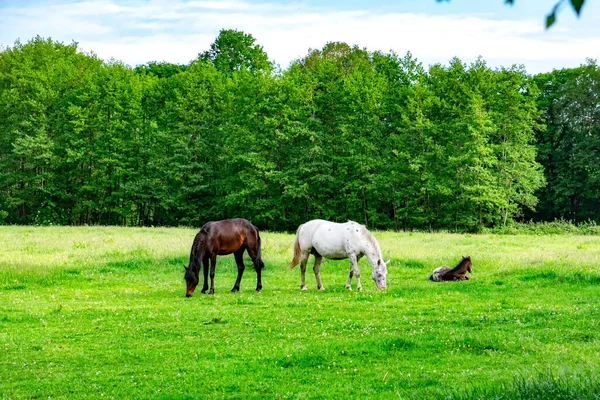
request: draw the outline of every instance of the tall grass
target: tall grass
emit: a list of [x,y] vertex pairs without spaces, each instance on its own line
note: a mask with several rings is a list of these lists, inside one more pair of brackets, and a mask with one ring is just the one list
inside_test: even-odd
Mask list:
[[448,392],[441,396],[448,400],[476,400],[480,399],[507,400],[546,400],[550,399],[557,400],[600,400],[600,380],[597,373],[565,373],[557,374],[551,372],[540,372],[533,376],[516,375],[511,381],[494,385],[487,385],[478,383],[468,384],[466,388]]

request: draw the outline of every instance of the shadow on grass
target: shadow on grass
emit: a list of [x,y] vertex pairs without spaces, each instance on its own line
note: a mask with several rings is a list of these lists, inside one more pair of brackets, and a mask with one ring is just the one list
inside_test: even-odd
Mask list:
[[413,259],[392,259],[391,265],[395,267],[414,269],[423,269],[425,268],[425,264],[423,262]]
[[554,283],[584,284],[585,285],[595,285],[600,284],[600,273],[583,271],[564,271],[560,270],[556,271],[548,269],[536,269],[532,270],[527,270],[520,275],[519,279],[524,282],[537,281],[546,281]]
[[170,274],[176,271],[183,277],[183,264],[186,257],[168,257],[160,259],[154,259],[145,255],[133,256],[125,256],[119,260],[92,260],[84,265],[80,262],[74,262],[59,266],[43,268],[36,264],[21,264],[18,269],[8,269],[0,270],[0,289],[10,291],[24,290],[34,287],[50,287],[59,285],[69,282],[90,282],[99,276],[108,275],[113,276],[143,273],[153,273]]
[[321,354],[305,353],[295,353],[279,359],[274,363],[279,367],[284,368],[317,368],[325,366],[330,362],[325,356]]
[[471,353],[475,355],[483,355],[492,353],[496,352],[500,352],[505,350],[504,346],[496,340],[492,338],[470,337],[465,337],[454,340],[452,347]]

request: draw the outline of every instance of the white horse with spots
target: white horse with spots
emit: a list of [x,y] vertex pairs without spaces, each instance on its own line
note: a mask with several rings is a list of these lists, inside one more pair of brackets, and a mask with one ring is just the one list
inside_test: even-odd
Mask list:
[[339,260],[348,258],[350,262],[350,268],[346,288],[351,291],[352,275],[356,277],[358,291],[362,290],[358,262],[363,255],[367,258],[372,267],[372,277],[378,288],[383,289],[387,287],[386,283],[387,267],[388,262],[384,262],[378,242],[374,237],[364,226],[352,221],[344,223],[336,223],[323,220],[312,220],[298,227],[294,244],[294,256],[288,267],[293,268],[300,260],[301,270],[301,289],[306,291],[305,278],[306,265],[309,254],[315,255],[314,271],[319,291],[324,289],[320,276],[320,265],[323,257],[330,259]]

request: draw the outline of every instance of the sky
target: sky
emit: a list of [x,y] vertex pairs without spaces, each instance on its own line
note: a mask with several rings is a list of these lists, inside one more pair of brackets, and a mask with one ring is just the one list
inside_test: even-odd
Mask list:
[[468,64],[480,56],[492,67],[523,64],[531,74],[567,67],[575,67],[591,59],[600,59],[600,0],[587,0],[581,15],[578,19],[567,0],[559,11],[556,24],[547,31],[544,27],[545,17],[559,0],[516,0],[513,6],[505,5],[503,0],[455,0],[439,2],[435,0],[341,0],[326,1],[308,0],[287,1],[281,0],[154,0],[136,1],[114,0],[49,0],[0,0],[0,47],[12,46],[17,39],[24,43],[37,35],[66,43],[77,42],[81,51],[94,53],[106,60],[115,59],[132,66],[157,61],[187,64],[210,46],[221,29],[236,29],[253,35],[272,60],[285,70],[293,60],[307,56],[309,49],[320,49],[329,41],[341,41],[373,51],[395,52],[401,56],[409,52],[426,66],[436,63],[447,64],[455,56]]

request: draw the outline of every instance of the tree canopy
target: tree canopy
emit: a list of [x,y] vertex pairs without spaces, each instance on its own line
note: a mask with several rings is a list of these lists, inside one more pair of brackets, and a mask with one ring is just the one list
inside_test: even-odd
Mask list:
[[208,220],[245,216],[262,229],[291,230],[308,219],[355,220],[380,229],[441,229],[471,232],[525,218],[541,219],[599,220],[600,179],[598,110],[599,70],[595,63],[531,77],[522,67],[492,69],[481,59],[467,65],[457,58],[426,68],[410,54],[380,53],[338,42],[311,51],[284,71],[277,71],[251,34],[223,29],[210,48],[187,66],[153,62],[133,68],[79,52],[76,43],[67,45],[37,36],[26,43],[18,42],[0,52],[0,222],[15,224],[40,224],[199,225]]

